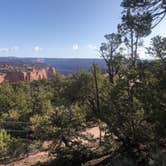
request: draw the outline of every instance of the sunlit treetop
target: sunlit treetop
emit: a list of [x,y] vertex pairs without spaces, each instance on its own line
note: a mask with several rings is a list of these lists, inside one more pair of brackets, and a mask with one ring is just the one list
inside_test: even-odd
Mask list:
[[143,14],[148,13],[151,15],[152,21],[152,28],[153,28],[159,24],[164,18],[166,14],[166,0],[123,0],[121,4],[121,5],[125,10],[127,9],[131,9],[132,13],[139,13]]

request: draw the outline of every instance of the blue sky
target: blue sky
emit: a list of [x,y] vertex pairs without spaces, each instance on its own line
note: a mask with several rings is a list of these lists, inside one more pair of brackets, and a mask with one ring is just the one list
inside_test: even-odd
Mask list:
[[[120,4],[121,0],[0,0],[0,56],[34,57],[75,58],[100,58],[99,54],[94,50],[99,47],[101,42],[104,41],[104,34],[109,33],[116,32],[117,23],[120,23],[121,13]],[[166,23],[163,21],[153,32],[151,36],[147,38],[146,43],[148,43],[150,37],[159,34],[166,36],[166,30],[165,32]]]

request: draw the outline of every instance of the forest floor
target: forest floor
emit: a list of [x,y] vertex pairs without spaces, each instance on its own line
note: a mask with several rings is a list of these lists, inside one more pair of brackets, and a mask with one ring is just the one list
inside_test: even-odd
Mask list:
[[[2,165],[0,165],[1,166],[29,166],[36,165],[38,163],[44,163],[49,161],[55,159],[55,157],[49,155],[48,151],[44,150],[43,151],[39,151],[35,153],[31,153],[27,154],[27,156],[19,160],[17,160],[8,164]],[[97,127],[89,127],[84,131],[81,132],[81,135],[85,135],[85,136],[89,135],[95,139],[97,141],[90,142],[92,141],[82,140],[81,140],[83,144],[88,146],[88,147],[94,151],[98,151],[99,149],[99,140],[100,134],[99,127],[95,126]],[[93,165],[92,163],[101,161],[102,160],[106,158],[107,156],[104,157],[100,158],[99,157],[98,161],[93,161],[87,162],[87,166],[89,165]],[[47,149],[50,144],[50,142],[44,142],[43,146],[44,148],[42,149]],[[79,139],[81,139],[80,137]]]

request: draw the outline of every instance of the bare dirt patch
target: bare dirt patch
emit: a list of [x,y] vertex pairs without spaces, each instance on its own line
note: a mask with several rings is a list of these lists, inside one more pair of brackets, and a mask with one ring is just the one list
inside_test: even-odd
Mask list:
[[[1,166],[31,166],[37,164],[38,162],[42,163],[55,159],[55,157],[48,155],[50,154],[46,151],[40,151],[42,152],[37,152],[34,154],[28,154],[26,158],[21,159],[8,164],[2,165],[0,165]],[[90,127],[92,128],[87,128],[86,130],[81,132],[81,135],[85,136],[90,135],[93,139],[95,141],[90,141],[86,139],[84,139],[81,137],[79,138],[83,144],[88,146],[90,148],[97,149],[99,144],[99,138],[100,134],[99,127]],[[44,149],[48,148],[49,146],[52,142],[48,141],[49,142],[44,142],[43,145]]]

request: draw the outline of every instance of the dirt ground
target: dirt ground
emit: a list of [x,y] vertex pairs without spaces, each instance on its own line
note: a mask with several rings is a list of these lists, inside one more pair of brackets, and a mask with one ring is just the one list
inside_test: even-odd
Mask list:
[[25,158],[11,163],[10,164],[0,165],[3,166],[30,166],[36,164],[38,162],[45,162],[51,159],[48,154],[48,152],[39,152],[35,154],[29,154],[28,157]]
[[[34,154],[28,154],[28,156],[27,157],[16,161],[9,164],[1,165],[0,166],[31,166],[39,162],[45,162],[50,160],[54,158],[50,156],[49,156],[48,152],[44,151],[40,152],[38,152]],[[98,127],[94,127],[86,129],[86,131],[81,132],[81,134],[86,135],[91,135],[94,139],[98,139],[100,135],[100,132]],[[94,142],[96,143],[91,144],[92,147],[97,149],[98,143],[98,141]],[[90,142],[82,140],[83,144],[90,144]],[[50,143],[45,142],[43,146],[48,146]]]

